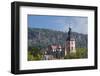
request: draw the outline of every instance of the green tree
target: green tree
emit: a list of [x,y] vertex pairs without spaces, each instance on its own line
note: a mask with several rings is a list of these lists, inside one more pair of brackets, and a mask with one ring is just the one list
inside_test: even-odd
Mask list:
[[83,58],[87,58],[88,56],[88,52],[86,48],[77,48],[76,51],[76,53],[70,53],[65,56],[64,59],[76,59]]
[[40,50],[41,49],[36,48],[32,48],[32,50],[30,51],[28,51],[28,59],[29,61],[36,60],[42,60],[40,59],[44,56],[43,55]]

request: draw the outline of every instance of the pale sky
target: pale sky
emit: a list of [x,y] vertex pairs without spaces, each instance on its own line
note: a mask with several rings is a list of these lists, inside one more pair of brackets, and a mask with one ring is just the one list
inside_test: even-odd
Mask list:
[[40,15],[28,15],[28,27],[36,28],[40,28],[49,29],[60,31],[67,32],[69,27],[71,27],[73,32],[81,33],[86,34],[87,34],[88,28],[88,17],[74,16],[54,16]]

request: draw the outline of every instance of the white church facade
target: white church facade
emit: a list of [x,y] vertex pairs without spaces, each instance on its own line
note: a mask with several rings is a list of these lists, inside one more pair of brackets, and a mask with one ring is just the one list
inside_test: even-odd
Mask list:
[[70,29],[69,27],[68,36],[65,43],[65,55],[67,55],[69,53],[75,53],[76,52],[75,45],[75,39],[72,35],[71,27]]

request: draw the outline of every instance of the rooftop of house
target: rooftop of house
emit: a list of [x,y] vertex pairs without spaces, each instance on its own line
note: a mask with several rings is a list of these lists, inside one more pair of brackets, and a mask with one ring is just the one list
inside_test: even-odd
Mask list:
[[63,47],[60,45],[55,44],[47,46],[52,49],[56,49],[61,48]]

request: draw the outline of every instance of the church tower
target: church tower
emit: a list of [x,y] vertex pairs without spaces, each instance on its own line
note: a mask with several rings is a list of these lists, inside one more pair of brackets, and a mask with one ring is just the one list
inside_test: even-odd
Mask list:
[[70,53],[75,53],[76,52],[75,45],[75,40],[73,36],[72,35],[71,27],[70,29],[69,27],[68,36],[65,43],[65,56]]

